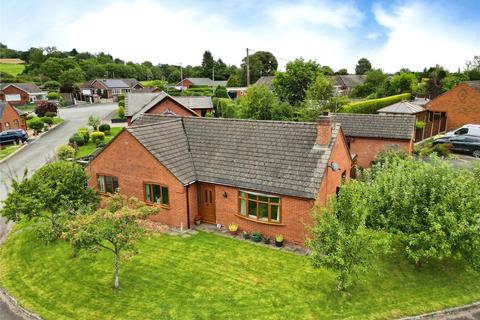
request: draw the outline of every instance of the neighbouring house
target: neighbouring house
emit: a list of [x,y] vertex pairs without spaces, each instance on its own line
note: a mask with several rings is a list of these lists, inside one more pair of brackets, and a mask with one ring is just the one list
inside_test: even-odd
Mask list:
[[358,166],[365,168],[369,167],[378,154],[382,151],[389,149],[405,150],[409,155],[413,150],[415,127],[415,116],[411,115],[390,115],[368,114],[340,113],[333,114],[334,121],[340,123],[344,132],[349,149]]
[[366,75],[335,75],[330,77],[334,85],[334,89],[336,94],[339,95],[347,94],[355,87],[359,85],[364,83],[366,79]]
[[414,98],[413,100],[407,101],[402,101],[380,109],[377,112],[382,115],[393,114],[414,115],[416,119],[416,124],[418,123],[418,127],[416,126],[415,141],[420,141],[430,136],[426,130],[427,116],[427,110],[425,106],[430,100],[423,98]]
[[26,117],[27,113],[23,111],[18,109],[9,103],[8,102],[0,101],[0,132],[3,131],[13,129],[20,129],[27,130],[26,123]]
[[95,79],[86,82],[80,86],[80,93],[78,98],[83,101],[96,102],[100,96],[101,97],[107,99],[112,99],[115,101],[118,95],[127,93],[136,90],[143,88],[143,86],[140,82],[135,79]]
[[162,91],[161,89],[155,86],[149,86],[151,87],[146,87],[135,89],[134,89],[130,92],[137,93],[158,93]]
[[4,83],[0,85],[0,101],[5,101],[13,105],[21,105],[30,103],[34,103],[37,101],[43,101],[47,100],[47,92],[41,90],[36,84],[32,83]]
[[466,124],[480,124],[480,80],[475,81],[466,81],[461,83],[455,87],[432,100],[427,105],[427,125],[425,130],[429,137],[444,132],[454,130]]
[[125,114],[130,124],[139,117],[144,114],[176,115],[181,116],[203,116],[214,111],[212,99],[208,96],[171,96],[164,92],[158,93],[130,93],[126,95],[125,108]]
[[273,86],[273,82],[274,76],[261,76],[254,84],[254,86],[258,86],[262,85],[266,87],[270,90],[272,90]]
[[248,88],[249,87],[227,87],[227,93],[230,99],[236,99],[244,95]]
[[209,78],[185,78],[176,84],[175,87],[180,88],[178,89],[184,90],[188,89],[191,85],[200,86],[214,87],[221,86],[225,86],[227,85],[227,81],[220,80],[222,81],[213,80]]
[[351,158],[339,123],[334,123],[332,116],[320,117],[317,123],[310,123],[191,117],[172,117],[144,114],[131,127],[127,127],[93,158],[85,169],[90,178],[89,185],[98,189],[102,195],[106,196],[118,189],[124,195],[133,196],[160,208],[160,212],[150,219],[174,227],[190,228],[197,216],[205,223],[224,226],[234,223],[243,231],[258,231],[270,238],[282,233],[286,240],[299,244],[303,242],[308,233],[304,225],[312,223],[311,211],[316,199],[321,206],[326,204],[328,198],[338,193],[342,179],[350,179]]

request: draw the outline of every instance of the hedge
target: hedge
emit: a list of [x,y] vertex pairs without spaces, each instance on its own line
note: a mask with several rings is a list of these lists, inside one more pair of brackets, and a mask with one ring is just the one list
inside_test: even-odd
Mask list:
[[351,103],[343,106],[340,110],[340,112],[345,113],[355,113],[372,114],[376,113],[379,109],[404,100],[409,100],[412,94],[409,93],[405,93],[403,94],[395,95],[387,97]]

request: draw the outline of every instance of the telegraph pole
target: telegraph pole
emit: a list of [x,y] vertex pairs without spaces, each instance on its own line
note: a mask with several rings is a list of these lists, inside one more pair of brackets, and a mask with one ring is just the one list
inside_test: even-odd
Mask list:
[[250,49],[246,48],[246,55],[247,53],[246,60],[246,65],[247,81],[247,88],[250,84],[250,75],[249,58],[249,50]]
[[212,71],[212,80],[215,81],[215,67],[213,64]]

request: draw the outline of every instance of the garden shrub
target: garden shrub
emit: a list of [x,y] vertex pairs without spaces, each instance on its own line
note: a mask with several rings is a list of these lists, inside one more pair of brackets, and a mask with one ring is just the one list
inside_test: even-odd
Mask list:
[[120,106],[119,106],[117,110],[117,116],[118,118],[123,119],[125,116],[125,111],[124,107]]
[[408,100],[411,96],[410,92],[402,94],[386,97],[378,99],[367,100],[358,102],[354,102],[343,106],[340,110],[340,112],[347,113],[355,113],[372,114],[376,113],[379,109],[404,100]]
[[85,143],[84,137],[83,135],[79,133],[75,133],[69,138],[69,142],[71,143],[75,143],[78,146],[83,146]]
[[90,134],[91,141],[97,144],[97,140],[101,141],[104,140],[105,136],[105,133],[99,131],[95,131]]
[[49,92],[47,96],[48,100],[59,100],[60,96],[58,92],[54,91],[50,91],[52,92]]
[[30,120],[34,118],[35,116],[33,114],[29,114],[26,116],[26,120]]
[[72,146],[66,145],[62,145],[56,148],[56,155],[59,160],[64,160],[71,159],[75,157],[75,150]]
[[218,86],[215,90],[215,94],[214,92],[215,97],[224,98],[228,98],[228,95],[227,88],[223,86]]
[[32,129],[36,132],[40,132],[42,130],[44,126],[44,122],[41,118],[37,117],[35,117],[27,121],[27,124],[28,128]]
[[52,102],[40,102],[35,109],[35,114],[36,112],[37,116],[41,117],[45,116],[46,112],[50,112],[55,114],[56,116],[57,112],[57,104]]
[[43,86],[45,90],[51,91],[55,91],[58,90],[61,86],[61,84],[59,82],[52,80],[45,82]]
[[84,142],[85,144],[88,143],[90,136],[90,134],[88,128],[80,128],[77,130],[77,134],[78,133],[84,137]]
[[56,116],[56,113],[54,112],[45,112],[44,116],[46,117],[50,117],[52,118]]
[[121,107],[125,107],[125,101],[118,101],[118,106]]
[[42,117],[42,119],[45,124],[52,125],[54,122],[53,118],[45,116],[46,117]]
[[104,133],[106,135],[110,135],[110,132],[111,128],[109,124],[101,124],[99,127],[99,131]]
[[117,100],[120,104],[120,102],[124,102],[125,100],[125,95],[123,94],[121,94],[117,96]]

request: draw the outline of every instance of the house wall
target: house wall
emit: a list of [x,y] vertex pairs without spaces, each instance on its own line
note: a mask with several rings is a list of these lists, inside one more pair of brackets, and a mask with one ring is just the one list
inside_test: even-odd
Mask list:
[[107,90],[108,98],[113,98],[112,90],[107,89],[102,83],[98,81],[94,81],[92,84],[92,87],[95,88],[95,94],[97,91],[97,89],[101,89],[102,91]]
[[185,87],[188,88],[193,84],[192,82],[186,79],[183,79],[180,83],[179,81],[179,86]]
[[[127,196],[134,196],[141,200],[144,200],[144,182],[149,182],[167,186],[169,190],[169,195],[170,205],[168,209],[162,207],[159,213],[151,217],[151,220],[174,227],[180,227],[181,223],[186,229],[187,220],[186,188],[137,141],[131,134],[124,130],[85,168],[86,172],[89,176],[89,185],[96,189],[97,187],[97,175],[109,175],[118,177],[119,189],[121,193]],[[196,199],[196,190],[190,190],[190,199]]]
[[410,154],[413,149],[413,140],[387,139],[374,138],[354,137],[347,137],[350,141],[350,149],[351,153],[357,155],[357,162],[358,166],[365,168],[369,167],[371,163],[376,157],[380,152],[392,148],[398,148],[404,150]]
[[14,109],[9,103],[7,103],[1,119],[0,120],[0,132],[9,129],[15,129],[14,123],[14,119],[18,121],[18,128],[21,129],[26,130],[26,123],[25,116],[19,116],[17,112]]
[[[194,116],[194,114],[181,105],[171,99],[167,97],[161,101],[156,105],[146,112],[146,113],[151,114],[161,114],[168,109],[175,113],[176,115],[181,116]],[[195,114],[199,115],[201,114],[196,113]]]
[[11,85],[4,88],[4,89],[0,91],[0,101],[6,101],[6,95],[11,94],[19,94],[21,100],[17,101],[9,101],[10,104],[15,105],[21,105],[29,103],[29,94],[26,92],[14,86]]
[[446,112],[447,120],[447,126],[446,130],[450,131],[467,124],[480,124],[480,93],[465,83],[462,83],[457,86],[429,102],[427,108],[429,111],[436,112]]

